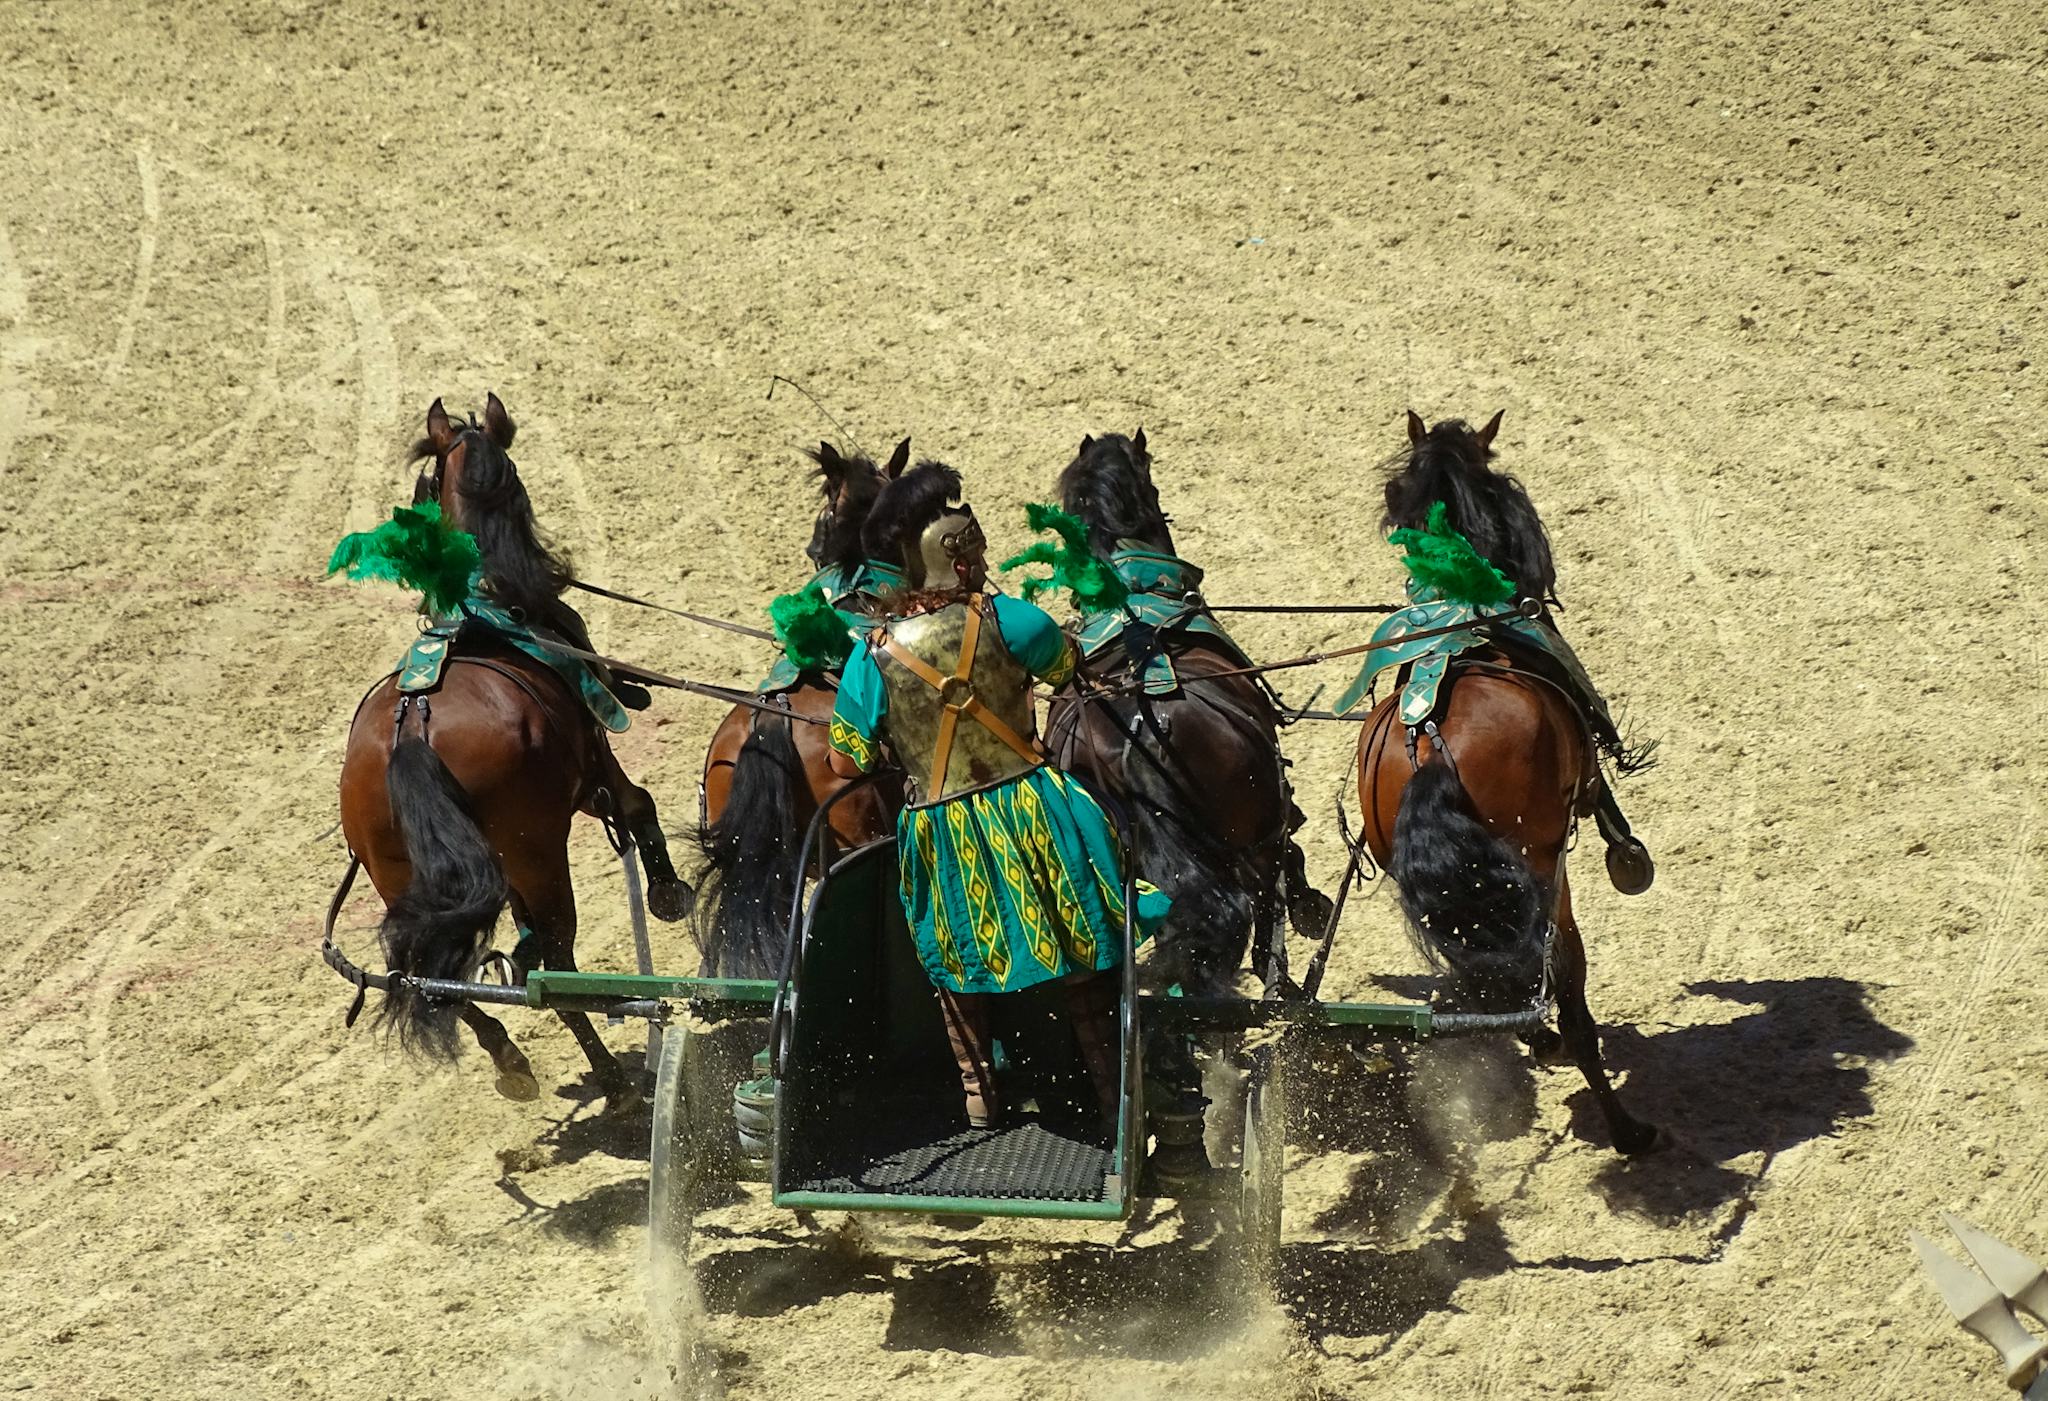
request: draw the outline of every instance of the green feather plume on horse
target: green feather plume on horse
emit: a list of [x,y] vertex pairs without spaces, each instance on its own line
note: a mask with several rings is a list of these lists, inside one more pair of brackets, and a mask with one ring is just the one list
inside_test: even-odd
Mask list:
[[468,597],[482,560],[476,538],[444,521],[439,503],[427,500],[414,507],[395,508],[391,520],[369,531],[349,533],[338,542],[328,562],[327,574],[344,573],[349,579],[390,582],[421,593],[423,611],[440,617],[455,613]]

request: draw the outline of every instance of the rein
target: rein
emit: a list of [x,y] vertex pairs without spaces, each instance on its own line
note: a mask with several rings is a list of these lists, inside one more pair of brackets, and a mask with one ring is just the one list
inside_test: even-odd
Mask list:
[[[1256,675],[1305,666],[1425,639],[1499,625],[1514,617],[1534,620],[1541,617],[1542,603],[1535,599],[1524,599],[1513,609],[1506,613],[1480,617],[1450,625],[1408,633],[1396,638],[1368,642],[1334,650],[1312,653],[1276,662],[1250,666],[1209,674],[1204,680],[1243,675]],[[1119,686],[1103,688],[1099,693],[1106,695],[1128,694],[1142,688],[1142,677]]]
[[783,706],[755,698],[752,694],[733,688],[667,675],[639,665],[580,648],[553,638],[536,636],[533,640],[545,648],[586,662],[605,666],[616,674],[645,684],[709,697],[742,707],[765,712],[803,723],[827,727],[829,721],[800,714]]
[[697,623],[744,636],[770,641],[777,641],[773,632],[664,605],[588,583],[578,579],[570,579],[569,585],[584,592],[616,601],[671,614]]
[[1274,604],[1222,605],[1203,603],[1202,609],[1209,612],[1267,614],[1388,614],[1397,613],[1411,604]]

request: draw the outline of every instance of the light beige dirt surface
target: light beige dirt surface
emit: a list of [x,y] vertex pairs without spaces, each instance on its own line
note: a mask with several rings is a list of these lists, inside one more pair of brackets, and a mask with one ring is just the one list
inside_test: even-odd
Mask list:
[[[1595,1000],[1629,1102],[1670,1129],[1672,1148],[1638,1164],[1611,1155],[1575,1073],[1436,1056],[1407,1078],[1330,1066],[1294,1142],[1282,1287],[1263,1299],[1219,1272],[1171,1212],[1118,1231],[872,1221],[813,1232],[756,1205],[715,1216],[698,1266],[714,1372],[735,1397],[1994,1396],[1990,1358],[1939,1314],[1904,1240],[1949,1207],[2048,1255],[2042,664],[2044,42],[2023,5],[1447,3],[1153,7],[346,3],[10,4],[0,7],[0,624],[6,681],[0,798],[0,1389],[48,1398],[656,1396],[672,1389],[647,1345],[644,1124],[599,1121],[559,1026],[514,1023],[549,1088],[536,1106],[498,1101],[480,1054],[425,1072],[341,1021],[347,991],[314,957],[320,910],[342,863],[334,787],[349,710],[409,634],[396,593],[320,581],[332,541],[408,498],[402,452],[430,399],[506,398],[538,508],[592,578],[735,618],[801,579],[813,497],[796,449],[831,430],[771,373],[805,382],[872,448],[901,435],[964,468],[1001,549],[1084,432],[1146,426],[1180,542],[1222,600],[1389,598],[1397,570],[1375,537],[1377,474],[1405,407],[1478,419],[1505,405],[1504,463],[1526,477],[1558,543],[1569,635],[1664,762],[1623,794],[1663,865],[1647,897],[1619,899],[1580,861]],[[766,665],[759,646],[601,602],[589,611],[600,645],[669,670],[744,683]],[[690,815],[711,705],[664,695],[620,747],[680,825]],[[1290,734],[1315,868],[1333,882],[1342,856],[1331,812],[1353,731],[1304,725]],[[618,869],[594,828],[576,837],[587,966],[631,966]],[[1385,890],[1353,904],[1331,991],[1417,970]],[[1358,640],[1361,621],[1248,621],[1242,635],[1267,656]],[[1287,683],[1297,699],[1345,679],[1341,663]],[[691,963],[681,934],[660,928],[662,964]]]

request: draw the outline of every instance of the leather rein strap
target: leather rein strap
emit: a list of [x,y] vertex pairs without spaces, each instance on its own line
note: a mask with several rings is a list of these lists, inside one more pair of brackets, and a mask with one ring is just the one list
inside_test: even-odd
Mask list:
[[[942,790],[961,714],[967,715],[1026,760],[1036,764],[1044,761],[1042,752],[986,707],[967,685],[972,674],[986,605],[980,598],[969,603],[959,655],[951,678],[908,651],[882,629],[876,633],[882,651],[942,696],[943,706],[931,767],[932,781]],[[964,699],[955,700],[950,697],[964,692]]]

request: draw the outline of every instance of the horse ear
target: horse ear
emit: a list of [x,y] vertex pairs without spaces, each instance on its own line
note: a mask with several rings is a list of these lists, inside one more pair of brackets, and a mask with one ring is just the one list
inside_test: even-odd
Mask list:
[[815,458],[821,473],[829,487],[837,484],[844,474],[844,461],[834,446],[828,441],[821,440]]
[[1406,422],[1408,437],[1412,445],[1419,445],[1427,435],[1427,426],[1419,415],[1411,409],[1407,412]]
[[1147,443],[1144,430],[1141,426],[1136,429],[1133,439],[1133,445],[1140,454],[1147,452]]
[[907,435],[894,449],[883,470],[884,479],[893,481],[899,477],[909,464],[911,440]]
[[503,405],[494,392],[488,392],[484,421],[485,432],[501,450],[509,450],[516,434],[516,426],[510,418]]
[[1492,443],[1501,425],[1504,415],[1504,409],[1497,412],[1477,434],[1477,440],[1482,449],[1489,450]]
[[452,448],[456,437],[441,399],[437,398],[430,406],[426,419],[426,439],[437,455],[443,455]]
[[1078,448],[1079,453],[1084,454],[1090,450],[1094,444],[1093,436],[1085,433]]

